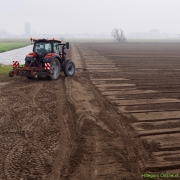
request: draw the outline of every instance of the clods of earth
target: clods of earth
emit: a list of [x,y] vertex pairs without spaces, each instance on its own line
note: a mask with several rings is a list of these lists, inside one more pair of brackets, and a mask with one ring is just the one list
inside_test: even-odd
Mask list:
[[[33,179],[54,180],[58,179],[79,180],[89,179],[108,180],[112,179],[137,180],[142,179],[149,174],[167,175],[166,179],[171,179],[170,175],[177,175],[180,171],[180,73],[180,44],[176,43],[127,43],[123,44],[113,43],[73,43],[68,53],[68,56],[75,62],[76,68],[76,74],[72,77],[65,77],[62,72],[58,80],[54,81],[39,79],[29,80],[24,77],[13,78],[5,77],[0,77],[0,179],[5,179],[10,180],[14,179],[27,180]],[[158,175],[155,179],[162,179]]]

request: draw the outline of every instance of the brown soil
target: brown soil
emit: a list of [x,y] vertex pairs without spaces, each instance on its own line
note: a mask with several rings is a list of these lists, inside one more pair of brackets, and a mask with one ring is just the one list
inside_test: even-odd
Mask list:
[[62,180],[108,180],[112,179],[121,180],[136,180],[143,179],[142,174],[176,173],[180,173],[180,109],[180,87],[179,83],[180,71],[180,44],[146,43],[130,43],[122,45],[114,43],[76,43],[71,46],[71,50],[68,54],[76,65],[76,74],[72,77],[65,77],[62,73],[57,81],[51,81],[42,79],[30,80],[23,78],[16,78],[0,77],[0,90],[0,179],[15,180],[32,180],[37,179]]

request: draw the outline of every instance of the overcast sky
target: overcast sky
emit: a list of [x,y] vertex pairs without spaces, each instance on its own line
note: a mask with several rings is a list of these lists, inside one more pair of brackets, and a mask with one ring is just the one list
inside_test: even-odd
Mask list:
[[24,34],[24,22],[31,22],[31,31],[37,33],[62,34],[67,32],[70,33],[87,33],[92,34],[105,33],[110,34],[113,28],[120,28],[124,30],[126,34],[132,32],[148,32],[153,29],[158,29],[162,32],[166,32],[170,34],[180,34],[180,0],[0,0],[0,29],[4,29],[12,33],[19,34]]

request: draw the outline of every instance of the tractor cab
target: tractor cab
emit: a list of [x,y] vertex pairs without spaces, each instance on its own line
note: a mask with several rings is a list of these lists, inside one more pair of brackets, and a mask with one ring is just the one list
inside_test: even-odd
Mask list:
[[[62,49],[61,51],[60,45],[65,46],[65,44],[61,44],[61,41],[52,39],[53,40],[41,39],[32,39],[33,43],[34,41],[33,52],[34,52],[33,55],[35,56],[33,56],[35,59],[36,57],[39,62],[43,62],[46,55],[51,56],[49,55],[53,55],[51,54],[58,56],[56,57],[60,57],[61,53]],[[33,60],[28,58],[27,58],[26,61]],[[30,55],[32,54],[30,52],[27,56],[28,57]]]
[[33,44],[34,44],[33,48],[33,52],[28,54],[25,59],[26,62],[31,62],[35,59],[36,59],[38,63],[49,63],[55,58],[59,59],[61,65],[63,65],[65,60],[66,60],[66,54],[64,50],[65,48],[68,49],[69,49],[69,44],[67,41],[64,45],[60,40],[53,40],[55,39],[50,40],[46,39],[32,39],[30,40],[34,42]]
[[48,42],[46,41],[38,41],[34,43],[33,52],[38,53],[36,54],[42,57],[43,57],[49,53],[57,53],[55,54],[60,55],[61,51],[60,52],[59,42],[53,41]]

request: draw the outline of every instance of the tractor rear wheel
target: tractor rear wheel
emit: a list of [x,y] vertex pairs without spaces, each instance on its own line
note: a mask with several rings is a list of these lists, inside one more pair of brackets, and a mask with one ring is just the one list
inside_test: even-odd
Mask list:
[[65,64],[64,71],[65,76],[73,76],[75,72],[75,64],[71,61],[69,61]]
[[49,77],[53,80],[57,80],[59,77],[61,70],[61,66],[59,61],[56,57],[55,59],[51,61],[50,65],[50,69],[51,67],[53,74]]

